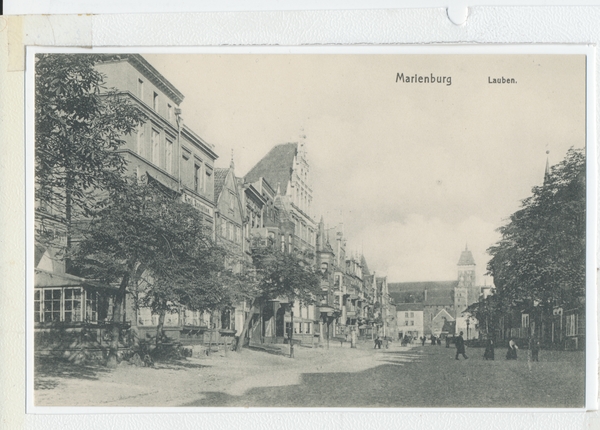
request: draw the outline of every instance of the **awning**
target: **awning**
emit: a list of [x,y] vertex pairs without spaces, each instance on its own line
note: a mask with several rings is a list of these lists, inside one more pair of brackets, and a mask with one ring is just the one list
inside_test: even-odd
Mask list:
[[38,288],[49,287],[82,286],[109,289],[118,289],[118,287],[100,283],[95,281],[91,281],[80,277],[64,273],[56,273],[40,269],[35,269],[34,287]]

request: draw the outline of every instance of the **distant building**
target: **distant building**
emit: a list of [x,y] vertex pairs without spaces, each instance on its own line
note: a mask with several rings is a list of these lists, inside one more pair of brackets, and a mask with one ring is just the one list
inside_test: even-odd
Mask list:
[[[235,166],[232,158],[229,168],[215,168],[215,208],[216,243],[228,250],[229,256],[226,261],[226,267],[236,273],[240,273],[243,269],[243,265],[249,258],[246,252],[246,241],[244,235],[247,223],[246,209],[243,203],[243,195],[235,175]],[[223,310],[220,315],[212,314],[212,323],[216,328],[235,331],[236,335],[240,334],[244,326],[246,302],[235,303],[233,308]],[[204,316],[205,323],[210,323],[209,316],[206,312]]]
[[405,336],[409,336],[415,339],[419,339],[424,334],[423,315],[423,311],[424,307],[422,303],[398,303],[396,306],[396,310],[398,330],[398,335],[399,339]]
[[[251,234],[265,241],[269,241],[283,252],[289,253],[297,252],[304,256],[309,264],[316,264],[316,255],[315,250],[317,230],[316,224],[311,216],[312,190],[310,183],[310,168],[303,144],[286,143],[274,146],[243,178],[243,186],[247,187],[251,184],[255,189],[266,191],[261,196],[266,200],[262,210],[267,212],[266,220],[250,230]],[[291,304],[283,297],[276,297],[271,302],[273,307],[267,306],[262,315],[252,327],[250,335],[251,339],[258,339],[262,342],[284,342],[289,332],[293,330],[295,340],[312,343],[315,335],[315,325],[319,326],[320,316],[315,305],[303,305],[298,302]],[[274,196],[267,191],[276,190]],[[293,326],[291,315],[294,311]]]
[[460,256],[457,266],[457,281],[437,281],[417,282],[389,283],[390,296],[399,304],[408,299],[423,305],[423,334],[427,336],[432,334],[439,335],[442,331],[444,321],[453,322],[456,331],[462,331],[466,333],[469,326],[469,338],[478,337],[476,329],[477,323],[472,317],[469,321],[467,316],[463,315],[464,310],[470,305],[477,302],[481,294],[489,293],[489,287],[476,286],[476,265],[470,250],[466,247]]

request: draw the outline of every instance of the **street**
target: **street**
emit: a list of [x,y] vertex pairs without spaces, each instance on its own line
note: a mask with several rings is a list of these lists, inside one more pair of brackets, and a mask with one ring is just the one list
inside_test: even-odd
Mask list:
[[35,388],[35,405],[40,406],[69,406],[262,407],[305,407],[444,408],[465,407],[488,408],[543,407],[551,408],[582,407],[584,400],[584,356],[582,352],[540,351],[540,362],[528,363],[526,350],[519,351],[518,361],[505,361],[503,348],[496,349],[496,361],[484,361],[482,348],[467,348],[468,360],[454,360],[455,349],[429,345],[402,347],[396,342],[388,349],[373,349],[371,341],[360,342],[355,350],[332,342],[330,349],[295,348],[295,359],[264,351],[246,349],[239,353],[217,353],[207,357],[196,357],[175,363],[159,364],[154,368],[135,367],[124,363],[112,371],[99,366],[80,366],[46,361],[36,363]]

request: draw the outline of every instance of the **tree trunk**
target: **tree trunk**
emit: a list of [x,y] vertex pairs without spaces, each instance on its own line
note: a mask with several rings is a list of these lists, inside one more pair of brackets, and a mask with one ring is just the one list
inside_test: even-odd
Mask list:
[[155,345],[157,347],[158,347],[162,340],[165,316],[166,310],[165,312],[164,306],[161,306],[162,309],[159,313],[159,318],[156,332]]
[[244,321],[244,325],[236,346],[236,352],[241,352],[242,348],[250,323],[253,318],[254,312],[256,311],[255,300],[253,300],[251,305],[251,309],[250,314],[246,320]]
[[126,291],[129,283],[130,275],[126,274],[121,281],[119,289],[114,297],[112,323],[110,331],[111,337],[109,345],[109,352],[106,367],[115,368],[118,364],[118,356],[117,358],[119,343],[120,331],[123,315],[123,304]]

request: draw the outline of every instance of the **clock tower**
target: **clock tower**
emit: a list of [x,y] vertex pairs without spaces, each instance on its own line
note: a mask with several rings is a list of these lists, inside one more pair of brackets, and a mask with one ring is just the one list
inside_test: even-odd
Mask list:
[[465,310],[470,302],[468,296],[468,292],[473,290],[476,285],[476,265],[471,252],[466,245],[464,252],[462,252],[457,266],[458,272],[458,283],[455,288],[454,297],[454,309],[457,317],[460,316],[461,312]]

